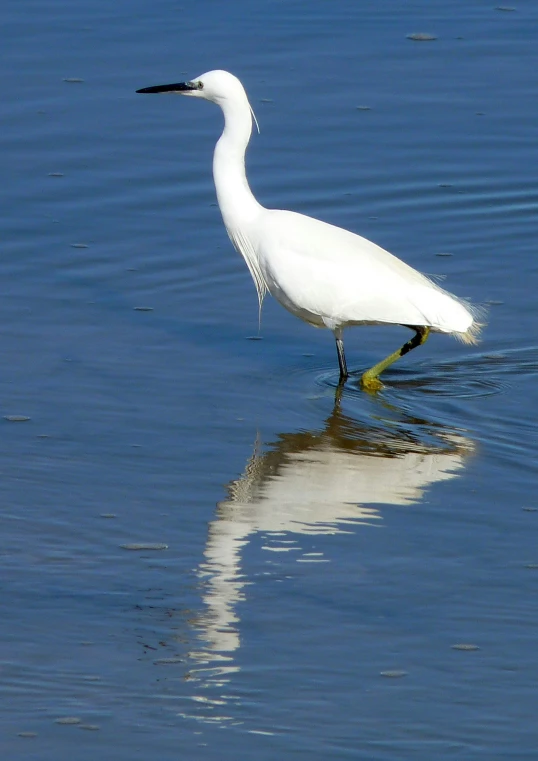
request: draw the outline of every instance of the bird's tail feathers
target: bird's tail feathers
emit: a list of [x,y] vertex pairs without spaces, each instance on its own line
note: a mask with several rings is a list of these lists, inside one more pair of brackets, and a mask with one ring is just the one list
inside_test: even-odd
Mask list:
[[487,311],[484,306],[477,306],[460,299],[460,301],[470,313],[472,316],[473,320],[468,329],[464,332],[455,332],[454,335],[457,339],[468,345],[476,345],[480,339],[480,334],[482,330],[487,324],[486,319]]
[[[432,318],[429,323],[432,328],[441,332],[449,333],[464,343],[473,345],[478,343],[481,330],[486,324],[486,309],[481,306],[476,306],[466,299],[460,298],[442,288],[428,278],[434,290],[426,291],[431,302],[431,311],[425,312],[425,316]],[[444,305],[445,309],[439,310],[440,305]],[[422,298],[427,295],[423,293]]]

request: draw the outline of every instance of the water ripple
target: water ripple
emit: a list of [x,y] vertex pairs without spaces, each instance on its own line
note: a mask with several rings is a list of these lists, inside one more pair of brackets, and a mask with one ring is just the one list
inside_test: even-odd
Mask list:
[[[472,354],[456,360],[452,358],[440,361],[417,363],[408,367],[394,367],[382,375],[386,386],[381,393],[385,395],[392,391],[410,393],[414,392],[454,398],[472,398],[483,397],[506,392],[512,388],[512,381],[538,373],[538,347],[531,346],[495,353]],[[338,377],[336,372],[322,372],[317,377],[317,384],[336,388],[338,384]],[[360,372],[352,374],[346,385],[346,393],[356,394],[363,393],[360,387]]]

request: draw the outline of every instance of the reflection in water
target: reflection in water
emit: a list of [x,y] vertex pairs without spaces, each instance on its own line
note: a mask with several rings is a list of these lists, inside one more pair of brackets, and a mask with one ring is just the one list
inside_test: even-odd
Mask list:
[[[204,687],[223,687],[238,668],[234,661],[234,653],[240,646],[238,603],[244,599],[243,590],[247,582],[241,568],[241,551],[254,533],[263,532],[265,549],[275,552],[301,550],[296,541],[301,534],[331,534],[354,530],[359,525],[374,527],[383,523],[377,504],[408,505],[419,501],[426,487],[435,482],[455,477],[474,445],[462,435],[421,420],[411,419],[384,420],[377,426],[363,426],[342,413],[338,401],[322,431],[281,434],[267,451],[262,451],[259,439],[241,477],[227,486],[228,498],[218,504],[216,519],[210,523],[204,562],[197,571],[204,582],[205,611],[197,621],[198,635],[203,644],[201,651],[190,653],[190,659],[196,664],[189,675]],[[324,562],[319,553],[298,556],[303,561]],[[197,700],[215,706],[226,702],[197,696]],[[211,716],[213,720],[222,721],[224,717]]]

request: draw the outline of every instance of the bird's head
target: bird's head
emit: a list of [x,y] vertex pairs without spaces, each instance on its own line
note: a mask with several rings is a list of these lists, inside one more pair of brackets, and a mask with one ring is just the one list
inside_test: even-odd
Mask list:
[[244,89],[239,79],[230,73],[222,70],[214,70],[197,77],[190,81],[172,84],[152,86],[137,90],[138,93],[173,93],[200,98],[222,105],[226,100],[235,99],[239,97],[247,98]]
[[238,105],[246,104],[251,114],[257,129],[259,133],[259,125],[242,84],[239,79],[229,72],[221,70],[213,70],[186,82],[172,84],[152,86],[137,90],[137,93],[174,93],[204,99],[215,103],[221,107],[225,113],[230,108],[234,108]]

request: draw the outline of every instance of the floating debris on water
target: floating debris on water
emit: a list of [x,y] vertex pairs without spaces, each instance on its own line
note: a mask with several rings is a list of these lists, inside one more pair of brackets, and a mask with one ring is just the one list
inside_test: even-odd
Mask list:
[[164,658],[156,659],[154,662],[155,665],[162,665],[177,664],[182,663],[185,661],[181,658],[177,657],[167,657],[169,658]]
[[453,256],[453,254],[449,252],[439,252],[435,254],[435,256],[442,257],[449,257]]
[[150,550],[155,551],[168,549],[168,545],[163,543],[129,543],[120,545],[122,549],[134,551],[146,550]]
[[466,643],[459,643],[457,644],[451,645],[451,648],[455,650],[468,651],[475,651],[480,649],[476,644]]
[[73,716],[66,716],[64,717],[60,717],[56,719],[54,723],[62,725],[77,725],[81,723],[81,718]]
[[64,78],[63,81],[67,83],[83,83],[85,80],[81,78],[73,77],[67,77],[69,78]]
[[437,39],[437,37],[428,33],[414,33],[407,35],[407,38],[414,41],[433,41]]
[[71,247],[79,249],[85,249],[89,248],[88,244],[82,243],[74,243],[70,244]]
[[408,673],[407,671],[403,670],[388,670],[380,672],[380,675],[387,678],[401,678],[407,675]]
[[5,421],[14,422],[25,422],[30,420],[32,419],[28,416],[22,415],[8,415],[4,416]]
[[89,731],[97,731],[101,728],[97,725],[93,724],[80,724],[77,728]]
[[35,732],[27,731],[23,731],[18,733],[18,736],[22,738],[33,738],[37,737],[37,733]]
[[370,111],[371,109],[371,107],[366,105],[360,105],[356,107],[356,110],[365,111]]
[[147,312],[155,311],[153,307],[145,306],[136,306],[138,307],[134,307],[134,311]]
[[117,514],[113,513],[100,513],[100,517],[107,519],[115,519],[117,516]]
[[529,512],[538,512],[538,508],[537,507],[525,506],[521,508],[523,509],[522,510]]
[[49,178],[50,177],[63,177],[64,175],[64,173],[58,172],[52,172],[48,173]]

